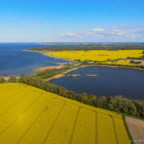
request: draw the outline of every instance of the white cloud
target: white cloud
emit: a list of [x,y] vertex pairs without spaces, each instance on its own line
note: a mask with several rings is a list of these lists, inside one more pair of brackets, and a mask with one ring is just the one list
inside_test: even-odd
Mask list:
[[78,32],[75,32],[63,33],[58,36],[66,38],[71,37],[76,40],[87,41],[91,41],[89,40],[94,41],[132,41],[143,40],[144,36],[144,27],[128,26],[127,27],[123,28],[125,27],[115,27],[110,29],[96,28],[91,29]]
[[75,33],[61,33],[60,36],[65,37],[72,37],[79,36]]
[[94,32],[104,32],[106,30],[99,28],[95,28],[91,30]]

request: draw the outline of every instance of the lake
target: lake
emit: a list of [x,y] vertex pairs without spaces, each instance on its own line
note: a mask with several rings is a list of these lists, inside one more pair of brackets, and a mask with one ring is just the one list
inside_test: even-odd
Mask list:
[[[128,98],[135,99],[139,99],[144,100],[144,71],[136,70],[135,69],[119,68],[105,67],[96,66],[92,67],[86,67],[78,69],[69,73],[67,73],[67,75],[74,74],[78,74],[82,75],[78,77],[73,77],[67,76],[57,79],[52,80],[51,82],[55,84],[63,86],[70,90],[72,90],[78,93],[82,93],[85,92],[89,94],[94,94],[97,96],[116,96],[121,95]],[[96,75],[96,77],[89,77],[85,75],[89,74]]]
[[62,59],[46,56],[40,53],[29,52],[23,51],[22,50],[31,48],[36,47],[45,47],[47,46],[35,43],[0,43],[0,76],[4,76],[13,75],[19,76],[22,74],[30,74],[34,73],[33,69],[35,69],[39,67],[49,66],[54,65],[58,65],[55,63],[63,63],[68,61]]

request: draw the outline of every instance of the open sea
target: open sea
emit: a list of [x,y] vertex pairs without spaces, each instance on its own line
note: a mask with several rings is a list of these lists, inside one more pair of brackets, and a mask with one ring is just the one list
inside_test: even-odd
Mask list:
[[68,61],[62,59],[56,58],[51,57],[43,55],[44,54],[32,52],[22,51],[23,50],[35,47],[48,47],[45,45],[43,45],[35,43],[0,43],[0,76],[7,76],[12,75],[19,76],[22,74],[31,74],[35,72],[33,70],[39,67],[58,65],[55,63],[63,63]]

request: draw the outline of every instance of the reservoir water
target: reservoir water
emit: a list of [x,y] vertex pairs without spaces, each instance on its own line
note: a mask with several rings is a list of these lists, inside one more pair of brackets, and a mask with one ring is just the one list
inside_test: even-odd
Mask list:
[[[70,90],[72,90],[78,93],[82,93],[85,92],[89,94],[94,94],[97,96],[117,96],[119,95],[133,99],[139,99],[144,100],[144,71],[137,70],[133,69],[121,68],[117,68],[105,67],[95,66],[93,67],[86,67],[78,69],[67,74],[67,75],[74,74],[79,74],[81,75],[77,77],[73,77],[67,76],[57,79],[52,80],[51,82],[55,84],[63,86]],[[85,75],[89,74],[96,75],[96,77],[89,77]]]

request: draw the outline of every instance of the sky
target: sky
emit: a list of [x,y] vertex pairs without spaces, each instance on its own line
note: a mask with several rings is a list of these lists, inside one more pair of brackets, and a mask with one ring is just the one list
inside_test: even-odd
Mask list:
[[144,42],[144,0],[0,0],[0,42]]

